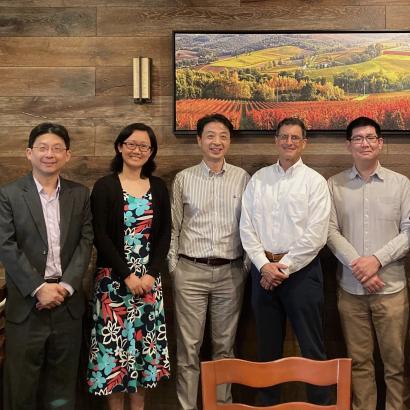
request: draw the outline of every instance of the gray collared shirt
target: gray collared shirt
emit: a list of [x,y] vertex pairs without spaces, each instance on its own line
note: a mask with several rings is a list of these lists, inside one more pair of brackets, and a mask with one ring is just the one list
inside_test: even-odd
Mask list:
[[378,274],[386,285],[378,294],[390,294],[402,290],[406,285],[406,278],[403,258],[409,250],[410,212],[410,182],[408,178],[391,170],[384,168],[379,165],[367,181],[363,180],[355,167],[340,173],[330,178],[328,183],[332,199],[328,239],[328,245],[341,263],[341,268],[338,274],[340,286],[349,293],[359,295],[368,293],[354,277],[350,267],[351,262],[360,256],[368,256],[373,255],[377,257],[382,266]]
[[250,177],[248,173],[241,168],[225,163],[222,169],[219,173],[212,172],[203,161],[199,164],[186,169],[178,173],[175,178],[172,191],[172,230],[170,251],[168,255],[170,272],[174,270],[178,260],[178,254],[183,254],[193,257],[209,257],[235,259],[243,255],[239,232],[239,224],[241,209],[241,200],[243,192]]

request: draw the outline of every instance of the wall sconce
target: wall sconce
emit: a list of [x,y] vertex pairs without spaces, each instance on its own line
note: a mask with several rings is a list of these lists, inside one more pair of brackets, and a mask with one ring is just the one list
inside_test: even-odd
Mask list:
[[151,73],[152,59],[147,57],[138,57],[133,59],[133,93],[134,103],[139,104],[148,103],[152,102],[151,97]]

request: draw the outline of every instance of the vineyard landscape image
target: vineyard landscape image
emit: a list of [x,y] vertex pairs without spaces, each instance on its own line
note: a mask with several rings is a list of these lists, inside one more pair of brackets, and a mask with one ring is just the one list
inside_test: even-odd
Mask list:
[[216,112],[222,113],[230,119],[238,131],[266,131],[274,129],[280,120],[289,116],[296,116],[302,119],[310,130],[342,130],[353,119],[359,116],[368,116],[379,122],[384,130],[410,130],[410,32],[234,32],[174,32],[175,68],[175,114],[174,131],[183,133],[195,130],[197,120],[204,115]]

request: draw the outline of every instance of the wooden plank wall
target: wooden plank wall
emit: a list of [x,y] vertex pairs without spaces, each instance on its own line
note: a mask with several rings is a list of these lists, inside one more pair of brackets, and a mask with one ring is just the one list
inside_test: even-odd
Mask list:
[[[41,121],[55,121],[67,126],[73,138],[73,158],[66,171],[66,175],[91,187],[96,179],[106,173],[112,153],[112,143],[120,129],[128,123],[139,121],[152,125],[159,138],[158,174],[170,182],[177,171],[198,161],[200,157],[194,139],[177,137],[172,132],[172,30],[332,29],[351,30],[384,30],[409,29],[410,1],[400,0],[96,0],[0,0],[0,184],[10,181],[25,173],[29,168],[24,151],[29,130]],[[304,160],[327,177],[349,166],[350,158],[345,152],[343,135],[317,135],[310,141]],[[252,172],[275,161],[275,153],[271,137],[245,137],[234,140],[228,160]],[[326,277],[326,338],[330,357],[342,355],[344,351],[335,305],[334,261],[325,249],[323,255]],[[145,105],[135,105],[132,100],[132,58],[140,55],[153,58],[153,103]],[[383,155],[383,164],[410,177],[410,152],[407,135],[387,139]],[[247,293],[237,344],[238,355],[247,358],[256,358],[252,319]],[[159,389],[160,395],[147,395],[147,409],[176,409],[174,380]],[[175,337],[172,308],[172,296],[169,280],[164,278],[171,354],[175,356]],[[101,402],[90,401],[84,393],[80,401],[80,408],[101,408]],[[286,344],[286,354],[297,354],[297,346],[290,334]],[[253,395],[237,389],[237,395],[246,401]],[[287,390],[288,398],[295,398],[294,390]],[[209,353],[209,347],[204,348],[204,357]]]

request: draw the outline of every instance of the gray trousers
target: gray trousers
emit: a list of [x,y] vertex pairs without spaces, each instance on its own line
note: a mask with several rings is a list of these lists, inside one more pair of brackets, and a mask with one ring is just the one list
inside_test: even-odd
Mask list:
[[[212,355],[213,360],[222,358],[233,357],[233,348],[243,296],[243,292],[246,275],[243,270],[241,259],[230,264],[215,267],[193,262],[181,257],[173,274],[175,308],[177,325],[177,394],[180,408],[184,410],[196,410],[199,378],[199,353],[203,339],[207,310],[209,310],[211,325]],[[230,385],[222,385],[218,387],[218,400],[222,402],[228,402],[232,401]]]

